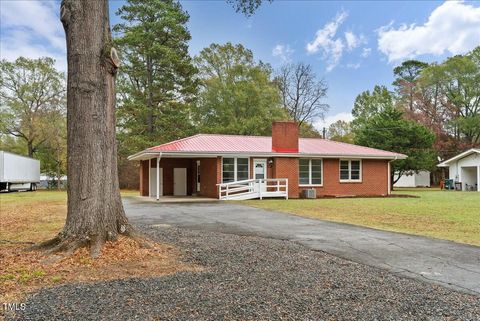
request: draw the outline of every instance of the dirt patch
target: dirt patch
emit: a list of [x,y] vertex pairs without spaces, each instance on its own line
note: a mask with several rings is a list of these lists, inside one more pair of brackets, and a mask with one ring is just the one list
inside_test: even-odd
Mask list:
[[80,249],[70,256],[66,257],[58,255],[45,256],[43,252],[35,251],[26,251],[29,245],[11,244],[5,244],[0,247],[0,287],[3,291],[0,295],[0,302],[20,302],[29,293],[40,288],[74,282],[87,282],[135,277],[147,277],[168,275],[180,271],[198,269],[192,266],[178,261],[181,254],[175,247],[166,244],[150,243],[148,248],[143,247],[137,242],[129,238],[123,237],[114,243],[109,242],[105,245],[100,258],[93,260],[86,249]]
[[[201,269],[181,260],[181,251],[177,248],[168,244],[149,242],[140,244],[131,238],[122,237],[116,242],[106,242],[99,259],[92,260],[86,248],[78,250],[70,256],[54,255],[45,256],[44,252],[27,250],[34,244],[54,237],[60,230],[65,222],[66,212],[66,197],[43,192],[27,195],[17,195],[11,194],[4,198],[0,199],[0,263],[0,304],[7,303],[22,302],[26,295],[41,288],[76,282],[89,282],[137,277],[151,277],[167,275],[186,270],[190,271]],[[4,311],[0,310],[0,321]]]

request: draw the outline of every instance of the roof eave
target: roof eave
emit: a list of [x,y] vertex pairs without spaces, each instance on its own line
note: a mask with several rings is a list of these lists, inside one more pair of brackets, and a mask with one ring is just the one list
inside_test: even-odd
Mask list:
[[472,148],[449,159],[444,161],[436,166],[439,167],[449,167],[451,162],[453,162],[461,159],[470,155],[471,154],[475,153],[479,153],[480,155],[480,149]]
[[272,152],[268,153],[262,152],[196,152],[174,151],[157,151],[146,150],[127,157],[128,160],[144,160],[154,158],[161,154],[164,157],[172,156],[183,157],[198,157],[227,156],[242,155],[254,157],[306,157],[329,158],[349,158],[372,159],[382,159],[395,160],[406,159],[408,156],[402,154],[392,155],[382,155],[360,154],[332,154],[310,153],[276,153]]

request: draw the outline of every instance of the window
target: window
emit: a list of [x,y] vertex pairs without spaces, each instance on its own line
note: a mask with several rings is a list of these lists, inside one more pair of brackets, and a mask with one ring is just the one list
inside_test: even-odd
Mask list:
[[299,159],[299,185],[322,185],[322,159]]
[[222,158],[222,182],[224,183],[243,180],[247,180],[249,177],[249,158]]
[[235,159],[233,158],[223,158],[223,165],[222,170],[223,178],[223,182],[231,182],[235,180]]
[[340,181],[361,181],[361,161],[359,160],[340,160]]
[[239,181],[242,180],[247,180],[249,176],[249,163],[248,165],[249,159],[247,158],[237,158],[237,179],[235,179]]

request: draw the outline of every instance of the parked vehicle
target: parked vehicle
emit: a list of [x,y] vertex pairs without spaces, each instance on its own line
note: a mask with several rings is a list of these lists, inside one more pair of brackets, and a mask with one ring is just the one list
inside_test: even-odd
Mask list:
[[3,151],[0,151],[0,191],[15,191],[24,190],[35,191],[40,181],[40,161],[35,159]]

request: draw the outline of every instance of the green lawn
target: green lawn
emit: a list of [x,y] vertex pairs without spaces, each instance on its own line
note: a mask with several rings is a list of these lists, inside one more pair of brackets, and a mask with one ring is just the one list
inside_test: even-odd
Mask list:
[[290,213],[311,218],[347,223],[385,230],[402,232],[456,241],[480,246],[480,193],[474,192],[464,192],[442,191],[435,189],[402,189],[393,193],[398,194],[406,194],[418,196],[420,198],[351,198],[304,200],[287,200],[274,199],[242,201],[243,204],[266,209]]

